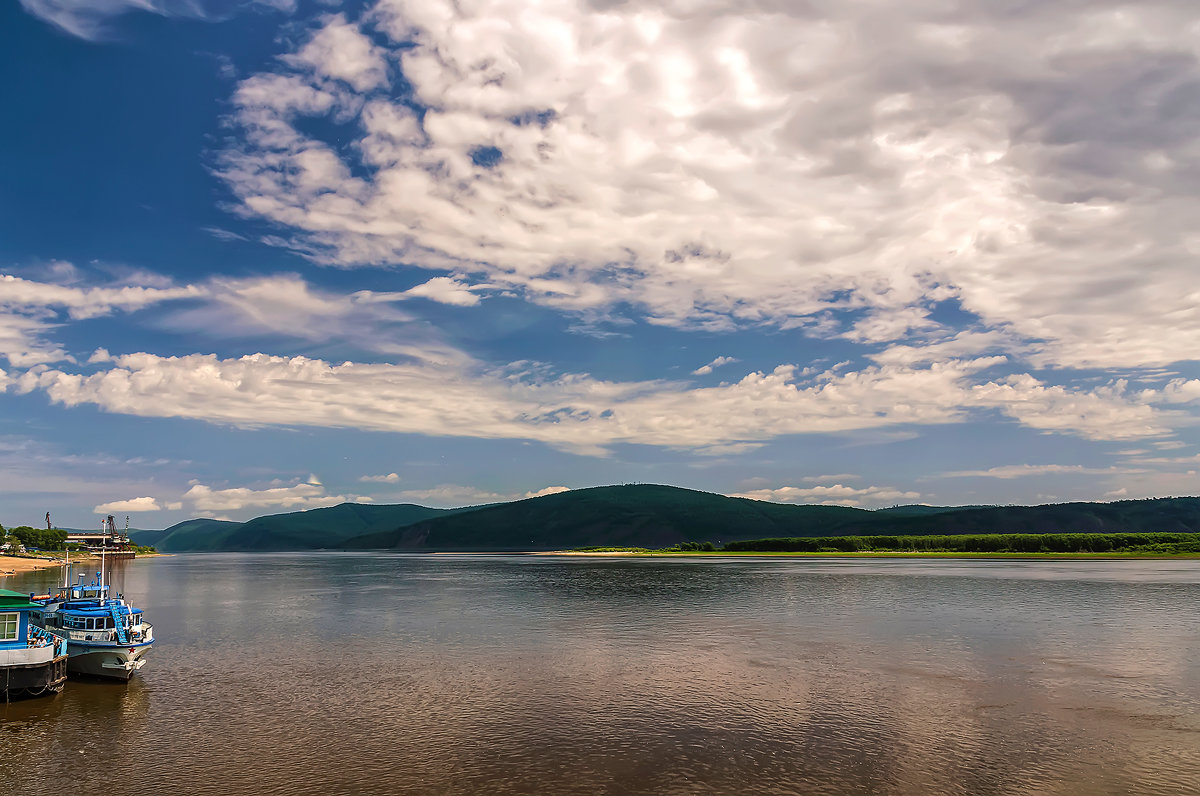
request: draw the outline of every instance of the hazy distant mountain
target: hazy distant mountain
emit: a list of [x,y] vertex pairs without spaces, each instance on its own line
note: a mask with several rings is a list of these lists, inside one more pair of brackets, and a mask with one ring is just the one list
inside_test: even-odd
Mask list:
[[1083,502],[1032,506],[978,506],[957,508],[918,516],[882,516],[885,512],[876,512],[871,521],[847,524],[841,532],[847,534],[1041,533],[1058,532],[1200,532],[1200,499],[1192,496],[1098,503]]
[[[209,519],[193,519],[182,522],[163,530],[157,531],[140,530],[130,532],[129,537],[135,544],[155,547],[161,551],[203,549],[210,549],[208,539],[217,535],[223,530],[239,527],[241,523]],[[179,547],[168,547],[169,540],[178,540]]]
[[204,551],[274,551],[340,548],[347,538],[406,525],[422,520],[459,511],[425,507],[411,504],[381,505],[344,503],[337,506],[261,517],[242,523],[205,519],[188,520],[163,531],[131,533],[131,539],[138,544],[153,545],[163,552]]
[[666,547],[685,541],[718,542],[775,537],[906,534],[1096,532],[1200,532],[1200,498],[1169,498],[1101,503],[1075,503],[1035,506],[972,506],[968,507],[904,506],[874,511],[838,506],[777,504],[660,485],[628,485],[581,489],[503,504],[440,510],[411,504],[391,505],[351,504],[262,517],[243,523],[204,519],[189,520],[162,531],[132,531],[134,542],[153,545],[165,552],[217,550],[266,551],[321,549],[502,550],[539,550],[594,546]]

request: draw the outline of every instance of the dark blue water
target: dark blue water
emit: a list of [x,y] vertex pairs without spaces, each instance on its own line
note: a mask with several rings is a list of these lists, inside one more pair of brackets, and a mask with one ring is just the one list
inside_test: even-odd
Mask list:
[[[71,681],[60,696],[0,706],[0,795],[64,792],[218,794],[632,793],[975,794],[1200,794],[1200,561],[1054,561],[642,559],[419,555],[300,554],[276,555],[195,554],[129,562],[115,576],[128,598],[146,609],[159,639],[147,665],[130,685]],[[59,577],[52,571],[6,579],[0,586],[34,591]]]

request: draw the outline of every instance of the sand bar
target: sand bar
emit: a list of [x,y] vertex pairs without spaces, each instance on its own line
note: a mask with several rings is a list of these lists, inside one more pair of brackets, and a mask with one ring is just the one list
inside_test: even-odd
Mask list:
[[0,555],[0,577],[10,574],[17,574],[35,570],[62,566],[63,558],[47,558]]

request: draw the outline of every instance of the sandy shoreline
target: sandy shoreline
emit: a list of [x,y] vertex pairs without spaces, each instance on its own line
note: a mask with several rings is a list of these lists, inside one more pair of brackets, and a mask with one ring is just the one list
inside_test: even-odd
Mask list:
[[528,554],[542,556],[620,557],[716,557],[821,558],[889,558],[912,559],[956,559],[1095,560],[1124,560],[1129,559],[1152,560],[1200,559],[1200,553],[1181,553],[1169,554],[1150,552],[1056,553],[941,551],[841,551],[834,552],[782,551],[545,551]]
[[[45,558],[41,557],[28,557],[0,555],[0,578],[9,575],[21,574],[37,570],[61,567],[64,560],[60,557]],[[70,562],[73,567],[78,564],[99,565],[100,557],[96,555],[86,555],[79,553],[71,553]],[[139,554],[136,558],[144,558],[161,556],[165,554]]]
[[52,568],[62,566],[63,558],[36,558],[0,555],[0,576],[11,574],[18,574],[41,569]]

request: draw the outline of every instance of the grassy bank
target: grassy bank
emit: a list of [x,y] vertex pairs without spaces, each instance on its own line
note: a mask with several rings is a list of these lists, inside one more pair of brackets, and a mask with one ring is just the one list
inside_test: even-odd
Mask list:
[[582,554],[675,555],[755,555],[890,557],[1084,558],[1200,558],[1200,535],[1189,533],[1052,533],[1048,534],[981,534],[906,536],[853,536],[773,538],[733,542],[718,548],[711,543],[688,542],[666,549],[599,547],[573,551]]
[[724,552],[891,553],[1051,554],[1102,555],[1120,554],[1177,555],[1200,554],[1200,535],[1189,533],[1058,533],[1032,534],[1013,533],[913,536],[861,536],[774,538],[732,542],[723,547]]

